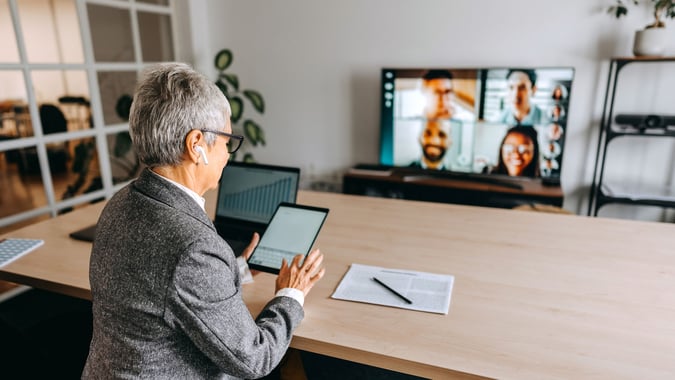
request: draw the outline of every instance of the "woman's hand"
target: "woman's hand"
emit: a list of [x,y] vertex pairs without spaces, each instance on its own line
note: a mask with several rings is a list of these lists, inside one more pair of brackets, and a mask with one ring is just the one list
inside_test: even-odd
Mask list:
[[300,290],[306,296],[312,288],[325,274],[325,268],[321,267],[323,256],[319,249],[315,249],[307,255],[302,265],[300,265],[303,255],[299,254],[294,257],[290,265],[283,259],[279,274],[276,281],[276,291],[285,288],[294,288]]
[[[248,260],[252,254],[255,248],[258,244],[260,239],[258,232],[254,232],[251,241],[243,251],[241,256],[247,261],[249,261]],[[256,270],[251,270],[251,275],[256,275],[260,271]]]

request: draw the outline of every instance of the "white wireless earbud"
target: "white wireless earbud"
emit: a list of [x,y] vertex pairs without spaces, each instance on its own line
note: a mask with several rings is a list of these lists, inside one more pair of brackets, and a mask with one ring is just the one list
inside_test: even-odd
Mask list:
[[204,164],[207,165],[209,164],[208,161],[206,154],[204,150],[201,146],[196,146],[195,145],[194,150],[200,153],[204,161]]

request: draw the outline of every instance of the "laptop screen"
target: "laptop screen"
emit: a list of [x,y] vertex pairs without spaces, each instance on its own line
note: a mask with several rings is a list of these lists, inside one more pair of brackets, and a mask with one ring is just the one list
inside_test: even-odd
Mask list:
[[216,220],[231,219],[256,223],[267,224],[280,202],[296,203],[299,178],[299,168],[236,162],[229,162],[224,169],[219,183],[218,198],[216,210]]

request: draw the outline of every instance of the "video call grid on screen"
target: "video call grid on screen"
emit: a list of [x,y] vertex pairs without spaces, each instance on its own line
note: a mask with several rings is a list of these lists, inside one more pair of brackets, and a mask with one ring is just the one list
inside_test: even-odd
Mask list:
[[535,159],[539,162],[539,177],[560,177],[570,95],[575,70],[571,67],[521,68],[501,68],[449,69],[445,68],[406,69],[388,68],[382,69],[382,95],[380,164],[402,167],[410,166],[422,156],[420,137],[424,129],[425,117],[425,98],[423,94],[423,76],[430,70],[440,70],[449,71],[452,77],[452,91],[450,95],[451,118],[440,121],[452,141],[443,158],[443,170],[472,173],[491,173],[490,169],[498,165],[502,140],[509,129],[517,124],[502,117],[513,107],[509,95],[509,82],[506,75],[512,70],[532,70],[536,76],[535,87],[529,103],[539,109],[540,117],[533,121],[526,120],[520,124],[532,128],[536,131],[539,154]]

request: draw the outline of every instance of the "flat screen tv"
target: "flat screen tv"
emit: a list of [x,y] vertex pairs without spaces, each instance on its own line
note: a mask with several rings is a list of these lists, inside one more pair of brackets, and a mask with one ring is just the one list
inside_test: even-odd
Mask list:
[[467,173],[501,176],[559,179],[562,168],[569,104],[574,74],[572,67],[514,67],[492,68],[383,68],[382,73],[380,164],[397,167],[407,167],[438,171]]

